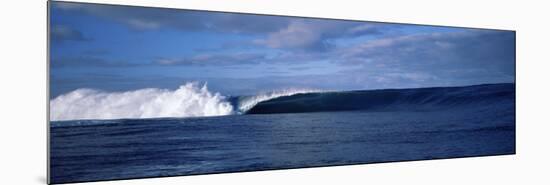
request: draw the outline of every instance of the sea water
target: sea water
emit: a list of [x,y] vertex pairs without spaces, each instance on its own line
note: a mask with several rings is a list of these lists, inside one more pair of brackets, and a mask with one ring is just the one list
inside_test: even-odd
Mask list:
[[402,161],[510,154],[515,154],[515,108],[513,103],[490,106],[475,106],[443,109],[421,110],[363,111],[347,111],[271,114],[251,114],[190,118],[134,119],[72,121],[52,122],[50,129],[50,171],[52,183],[57,183],[169,176],[279,169]]

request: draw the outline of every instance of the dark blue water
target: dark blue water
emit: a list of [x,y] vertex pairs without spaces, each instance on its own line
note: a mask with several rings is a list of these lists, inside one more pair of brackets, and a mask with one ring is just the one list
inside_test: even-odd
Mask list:
[[[254,114],[196,118],[182,118],[52,122],[50,147],[51,157],[51,183],[59,183],[168,176],[291,168],[400,161],[511,154],[515,154],[515,99],[511,96],[500,97],[491,94],[500,100],[489,101],[485,98],[467,103],[447,103],[447,107],[427,108],[417,101],[418,109],[414,109],[414,101],[405,109],[354,110],[271,114]],[[483,90],[474,94],[482,95]]]

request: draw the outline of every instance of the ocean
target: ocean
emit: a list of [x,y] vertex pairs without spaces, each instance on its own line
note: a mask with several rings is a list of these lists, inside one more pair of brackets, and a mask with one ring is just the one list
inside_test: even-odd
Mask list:
[[[63,183],[138,178],[281,169],[403,161],[515,154],[515,84],[491,84],[478,86],[336,92],[309,92],[264,99],[241,113],[219,116],[175,118],[84,120],[52,121],[50,125],[50,178],[52,183]],[[242,97],[233,97],[232,104],[237,104]]]

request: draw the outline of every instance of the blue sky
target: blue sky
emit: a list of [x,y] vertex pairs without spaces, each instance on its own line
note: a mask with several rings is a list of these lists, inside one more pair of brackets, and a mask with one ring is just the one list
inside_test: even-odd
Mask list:
[[165,88],[174,89],[187,82],[208,82],[209,89],[227,95],[253,94],[257,92],[291,88],[307,88],[333,90],[342,90],[427,87],[432,86],[456,86],[489,83],[515,82],[515,33],[510,31],[471,29],[382,23],[239,14],[198,11],[57,2],[53,2],[51,8],[50,34],[51,42],[50,85],[52,97],[80,88],[90,88],[108,91],[122,91],[146,88]]

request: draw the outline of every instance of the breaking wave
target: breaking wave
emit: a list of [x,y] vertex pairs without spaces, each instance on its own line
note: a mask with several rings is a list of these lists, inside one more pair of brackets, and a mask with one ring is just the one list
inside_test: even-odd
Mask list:
[[258,95],[250,96],[235,97],[238,101],[234,102],[230,101],[231,97],[224,96],[219,93],[214,93],[209,91],[206,84],[200,85],[194,81],[181,86],[175,90],[151,88],[122,92],[108,92],[91,89],[78,89],[54,98],[50,103],[50,120],[54,121],[71,120],[98,119],[148,118],[175,117],[193,117],[216,116],[245,113],[259,103],[279,97],[284,96],[288,96],[301,93],[314,92],[313,90],[292,89],[266,93],[262,93]]
[[291,89],[261,93],[256,95],[227,97],[215,92],[210,92],[205,84],[201,85],[193,82],[181,86],[175,90],[150,88],[124,92],[107,92],[89,89],[80,89],[58,96],[50,102],[50,117],[51,121],[74,120],[86,120],[136,118],[188,117],[218,116],[236,114],[262,114],[285,113],[348,111],[386,111],[403,110],[414,111],[437,110],[469,107],[473,108],[514,105],[515,99],[515,84],[511,83],[495,84],[487,84],[458,87],[441,87],[406,89],[397,89],[329,92],[316,90],[302,89]]

